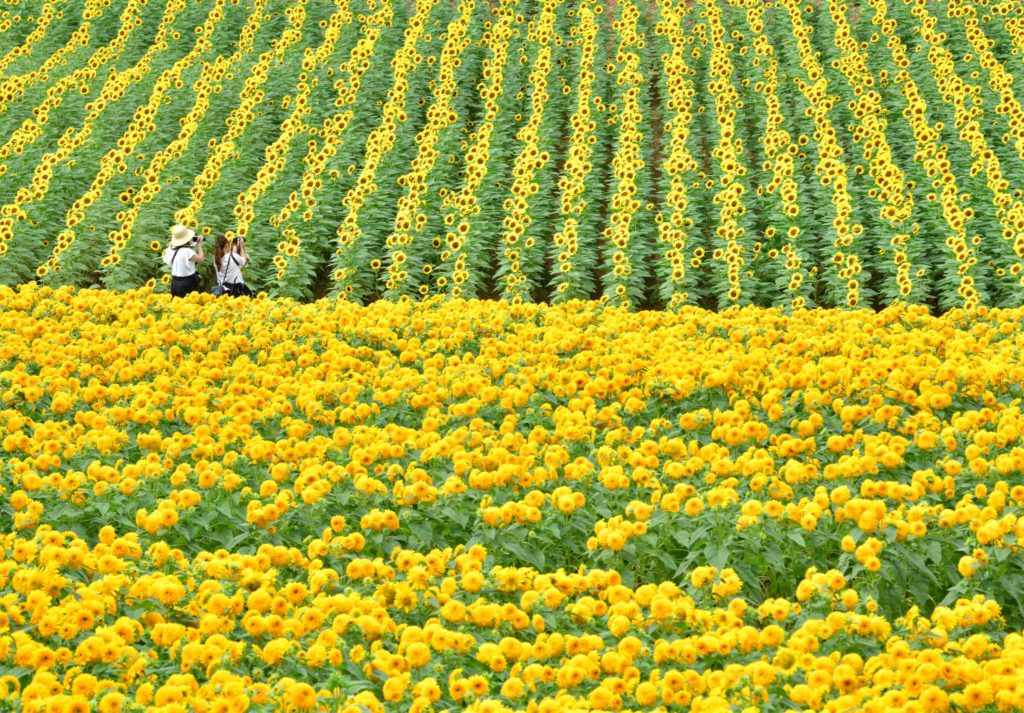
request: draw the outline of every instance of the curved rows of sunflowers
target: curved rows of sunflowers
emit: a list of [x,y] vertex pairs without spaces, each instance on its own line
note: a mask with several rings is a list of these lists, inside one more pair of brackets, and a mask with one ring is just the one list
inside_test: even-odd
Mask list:
[[203,295],[174,301],[147,288],[126,293],[27,286],[0,292],[0,701],[24,711],[212,710],[477,711],[651,710],[1008,711],[1024,706],[1020,538],[1024,537],[1024,372],[1021,310],[953,310],[938,319],[919,306],[850,311],[759,309],[635,313],[605,304],[574,301],[551,307],[460,300],[371,304],[255,299],[244,308]]
[[364,302],[379,297],[500,297],[523,302],[598,298],[633,307],[824,306],[877,307],[901,301],[936,309],[1019,306],[1024,300],[1024,105],[1013,84],[1023,82],[1024,16],[1014,0],[822,0],[668,0],[637,2],[458,2],[371,0],[212,2],[9,0],[0,13],[0,281],[125,288],[168,282],[159,258],[169,224],[178,220],[209,234],[246,235],[253,260],[246,279],[260,291],[303,299],[330,294]]

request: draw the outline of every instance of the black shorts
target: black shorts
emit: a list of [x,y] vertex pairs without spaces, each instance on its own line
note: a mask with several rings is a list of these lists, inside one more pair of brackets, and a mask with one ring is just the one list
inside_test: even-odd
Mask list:
[[243,282],[239,282],[235,283],[225,283],[224,285],[228,294],[236,297],[241,296],[249,297],[253,294],[251,289]]
[[191,293],[199,291],[199,278],[198,273],[193,273],[192,275],[183,277],[172,276],[170,286],[171,295],[177,297],[183,297]]

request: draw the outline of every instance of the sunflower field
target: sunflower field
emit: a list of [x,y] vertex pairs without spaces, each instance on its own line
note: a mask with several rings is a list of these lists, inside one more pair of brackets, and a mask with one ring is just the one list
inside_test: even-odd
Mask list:
[[592,301],[550,306],[459,300],[300,303],[260,298],[239,304],[205,295],[174,301],[148,287],[126,293],[29,285],[0,292],[0,709],[24,711],[342,711],[346,713],[466,710],[478,713],[593,711],[1009,711],[1024,708],[1024,566],[1019,545],[1024,537],[1024,332],[1021,309],[956,309],[936,318],[923,306],[894,306],[881,311],[738,308],[717,314],[693,307],[642,313]]
[[[253,711],[372,713],[777,712],[962,713],[1024,710],[1024,200],[1024,0],[0,0],[0,713],[239,713]],[[255,299],[170,298],[161,254],[175,222],[209,235],[246,236]]]
[[159,258],[171,224],[184,223],[206,234],[246,235],[253,262],[246,279],[259,290],[303,300],[332,294],[364,303],[382,297],[443,295],[557,303],[586,297],[634,307],[873,307],[905,302],[939,310],[1024,305],[1024,3],[1012,0],[228,0],[4,0],[0,4],[0,284],[132,288],[166,280]]

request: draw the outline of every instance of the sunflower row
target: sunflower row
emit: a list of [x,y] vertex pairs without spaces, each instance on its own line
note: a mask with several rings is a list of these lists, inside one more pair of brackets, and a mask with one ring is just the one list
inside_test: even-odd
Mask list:
[[733,83],[734,70],[725,38],[727,33],[721,22],[721,10],[716,3],[707,3],[706,9],[711,47],[710,64],[712,80],[709,84],[719,122],[718,142],[713,154],[721,168],[720,189],[713,198],[719,206],[720,225],[717,229],[712,261],[725,266],[725,281],[716,275],[722,289],[726,289],[730,303],[738,300],[742,292],[741,280],[745,266],[751,259],[747,230],[739,221],[746,211],[742,203],[746,188],[743,178],[748,171],[741,157],[744,150],[742,139],[737,135],[735,124],[738,96]]
[[543,190],[536,180],[538,174],[551,157],[539,148],[540,134],[546,110],[550,112],[548,86],[552,78],[552,60],[557,2],[545,0],[533,36],[527,38],[529,45],[536,50],[528,80],[530,90],[529,113],[525,123],[515,137],[521,146],[512,167],[513,181],[510,188],[510,195],[503,203],[505,217],[502,223],[500,267],[497,277],[502,286],[500,292],[503,298],[519,303],[534,286],[537,261],[542,252],[535,238],[527,235],[533,222],[529,209],[535,195]]
[[345,195],[341,202],[347,211],[337,230],[337,245],[332,263],[334,270],[332,276],[334,284],[333,291],[341,295],[357,298],[361,296],[357,287],[357,274],[367,269],[370,261],[361,237],[360,212],[377,187],[375,180],[379,164],[394,145],[399,125],[404,124],[408,100],[409,76],[422,58],[416,49],[434,7],[434,0],[422,0],[415,5],[415,12],[404,35],[404,42],[391,61],[394,72],[394,78],[381,113],[380,123],[370,132],[366,140],[364,163],[355,185]]
[[[458,90],[455,81],[455,71],[462,61],[462,55],[470,43],[467,33],[476,5],[475,0],[465,0],[459,4],[457,19],[448,25],[445,41],[438,62],[438,73],[430,106],[426,113],[426,124],[416,136],[416,154],[409,171],[398,180],[405,190],[398,202],[393,231],[385,239],[387,274],[384,294],[393,297],[411,293],[419,279],[412,275],[418,272],[429,276],[433,267],[432,262],[424,259],[424,230],[429,216],[421,209],[434,168],[442,153],[437,148],[441,135],[459,119],[452,103]],[[420,294],[426,293],[427,285],[420,284],[418,290]]]
[[785,0],[799,48],[801,65],[805,71],[808,81],[797,78],[797,85],[811,106],[817,137],[820,144],[817,148],[818,160],[816,174],[821,184],[830,188],[830,199],[835,215],[832,221],[835,236],[833,265],[818,268],[825,271],[827,288],[832,293],[829,300],[842,301],[849,307],[856,307],[860,302],[860,297],[863,267],[856,252],[848,251],[856,239],[863,235],[863,226],[858,223],[850,223],[853,213],[851,196],[848,190],[849,169],[844,161],[844,151],[837,141],[837,132],[828,116],[836,101],[835,95],[826,95],[828,82],[810,44],[811,29],[802,20],[800,3]]
[[499,100],[506,94],[506,61],[512,36],[516,4],[502,3],[494,28],[483,37],[482,44],[490,54],[483,60],[482,73],[489,81],[482,84],[479,89],[483,110],[480,125],[467,140],[465,175],[461,189],[448,191],[441,202],[445,225],[455,229],[446,231],[443,250],[440,256],[438,287],[447,288],[453,296],[461,296],[464,287],[469,295],[480,292],[488,261],[483,248],[487,241],[480,233],[482,208],[477,194],[488,178],[489,169],[493,160],[491,144],[494,133],[502,129],[495,124],[503,108]]
[[[323,173],[343,142],[343,137],[354,115],[352,107],[356,100],[361,82],[369,66],[378,39],[384,26],[390,23],[393,11],[389,3],[383,3],[362,29],[360,38],[353,47],[341,70],[342,76],[332,84],[336,91],[335,106],[345,110],[328,118],[320,130],[321,142],[319,146],[311,142],[304,162],[306,166],[299,191],[290,194],[288,201],[271,220],[271,224],[277,226],[283,225],[282,234],[285,239],[279,243],[273,261],[277,268],[276,279],[283,290],[289,265],[297,258],[301,265],[300,253],[304,258],[313,248],[308,245],[303,252],[299,230],[304,231],[313,219],[318,203],[317,195],[324,189]],[[288,222],[293,212],[304,206],[297,228]],[[301,283],[295,289],[295,296],[305,293],[305,288]],[[330,176],[339,176],[337,169],[330,169]],[[314,236],[306,235],[307,242]]]
[[688,300],[687,250],[695,220],[689,213],[690,204],[688,190],[694,183],[698,163],[687,147],[695,91],[693,87],[693,73],[686,61],[686,38],[682,28],[679,8],[663,4],[656,31],[668,37],[672,54],[666,57],[665,66],[667,105],[674,113],[665,127],[669,134],[667,154],[663,166],[667,186],[664,190],[664,209],[657,215],[658,236],[663,248],[663,269],[660,276],[662,283],[662,297],[670,308],[678,308]]
[[614,24],[618,41],[616,59],[620,65],[616,84],[620,87],[616,102],[621,104],[611,118],[617,125],[617,147],[611,164],[614,188],[609,204],[610,214],[604,236],[610,247],[603,268],[602,283],[609,298],[620,304],[635,302],[640,295],[640,286],[646,276],[643,265],[644,242],[636,225],[638,210],[649,210],[650,206],[643,204],[644,195],[637,183],[645,163],[641,155],[643,114],[640,93],[644,78],[640,70],[639,50],[645,41],[643,33],[638,31],[639,8],[634,3],[623,3],[621,15]]
[[552,238],[552,248],[558,268],[553,280],[553,301],[557,302],[588,295],[593,290],[592,273],[596,261],[592,249],[594,224],[586,218],[594,213],[593,201],[595,176],[593,159],[597,125],[593,108],[594,98],[594,85],[597,79],[597,39],[599,27],[597,10],[584,3],[580,7],[576,38],[580,44],[578,72],[580,79],[575,91],[575,108],[569,122],[572,128],[563,175],[558,179],[559,195],[559,227]]
[[[1004,27],[1018,51],[1024,51],[1024,21],[1021,17],[1014,14],[1016,10],[1012,3],[1005,3],[997,7],[1001,10],[996,15],[1001,18]],[[993,8],[993,13],[996,14],[996,8]]]
[[[800,152],[799,145],[785,128],[786,120],[781,110],[782,104],[779,90],[778,63],[771,42],[764,33],[764,8],[757,4],[747,9],[747,23],[754,35],[753,46],[757,57],[754,61],[763,64],[763,84],[765,97],[766,129],[764,136],[764,156],[772,171],[772,180],[764,186],[764,192],[770,195],[778,192],[781,214],[778,225],[769,226],[765,231],[766,241],[762,248],[769,260],[784,260],[784,271],[775,279],[784,281],[791,297],[790,304],[794,309],[806,306],[810,284],[804,262],[809,261],[810,248],[800,226],[801,202],[800,188],[795,178],[795,158]],[[774,239],[781,235],[781,245]]]

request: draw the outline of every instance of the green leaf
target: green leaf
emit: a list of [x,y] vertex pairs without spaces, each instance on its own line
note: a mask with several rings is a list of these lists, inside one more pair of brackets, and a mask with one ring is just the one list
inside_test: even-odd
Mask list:
[[406,522],[409,527],[410,531],[425,547],[429,547],[433,541],[433,529],[428,521],[420,519],[413,519]]
[[19,666],[7,665],[0,665],[0,677],[7,676],[12,676],[18,679],[21,686],[23,687],[31,681],[34,673],[34,669]]
[[543,570],[544,562],[544,557],[543,552],[536,548],[528,548],[519,543],[512,540],[507,540],[500,543],[506,549],[522,561],[533,566],[539,570]]
[[672,571],[677,565],[676,560],[669,554],[663,550],[659,549],[656,549],[649,553],[664,566],[666,571]]
[[926,553],[928,557],[933,563],[938,564],[942,562],[942,552],[941,543],[936,540],[925,540],[923,544]]
[[785,558],[781,550],[771,547],[761,550],[760,554],[765,558],[771,569],[777,572],[781,572],[785,571]]
[[220,501],[215,506],[215,510],[231,522],[237,517],[229,501]]
[[724,568],[728,562],[730,553],[729,548],[730,541],[715,544],[713,554],[709,559],[709,564],[720,570]]

